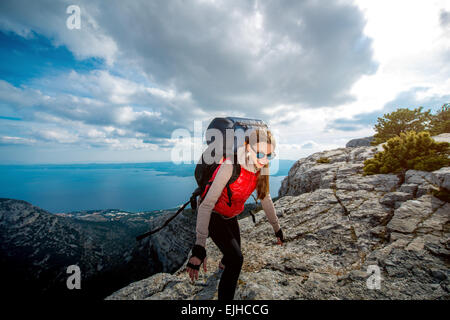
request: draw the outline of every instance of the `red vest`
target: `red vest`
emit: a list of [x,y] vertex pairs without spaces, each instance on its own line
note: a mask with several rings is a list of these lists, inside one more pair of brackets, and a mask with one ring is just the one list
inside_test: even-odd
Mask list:
[[[254,191],[256,189],[258,176],[259,176],[260,172],[254,173],[245,169],[241,166],[240,175],[234,182],[230,184],[230,188],[232,192],[231,202],[231,206],[228,205],[228,196],[227,189],[225,186],[222,192],[217,201],[213,210],[225,216],[230,218],[235,216],[241,213],[244,209],[244,205],[247,200]],[[219,169],[221,164],[219,164],[209,181],[213,181]],[[204,191],[207,192],[209,184]]]

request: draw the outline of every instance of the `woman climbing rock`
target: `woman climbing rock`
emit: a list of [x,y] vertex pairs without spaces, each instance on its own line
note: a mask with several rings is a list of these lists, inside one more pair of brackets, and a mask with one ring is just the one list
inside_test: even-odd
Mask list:
[[198,207],[196,230],[196,242],[192,250],[192,255],[188,261],[187,268],[191,280],[198,279],[198,273],[202,262],[204,271],[207,272],[205,246],[208,235],[224,255],[218,267],[223,270],[218,289],[218,300],[234,300],[234,294],[244,259],[241,250],[241,244],[240,231],[237,217],[244,209],[244,204],[253,192],[257,189],[257,199],[261,199],[261,204],[269,222],[272,226],[280,246],[283,242],[283,234],[278,222],[274,206],[269,191],[269,161],[274,158],[275,141],[270,131],[263,129],[255,129],[250,135],[241,148],[237,152],[237,158],[241,168],[239,176],[233,183],[229,184],[232,194],[230,204],[226,185],[233,173],[233,163],[231,158],[224,158],[211,177],[212,183],[209,189],[205,190],[206,195]]

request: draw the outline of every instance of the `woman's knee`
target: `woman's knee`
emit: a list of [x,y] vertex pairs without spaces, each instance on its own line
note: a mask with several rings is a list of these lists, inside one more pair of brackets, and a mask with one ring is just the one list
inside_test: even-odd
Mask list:
[[225,259],[227,263],[225,265],[226,267],[230,266],[232,267],[236,267],[240,269],[242,267],[244,259],[242,254],[243,253],[239,252],[234,253],[234,254],[226,256]]

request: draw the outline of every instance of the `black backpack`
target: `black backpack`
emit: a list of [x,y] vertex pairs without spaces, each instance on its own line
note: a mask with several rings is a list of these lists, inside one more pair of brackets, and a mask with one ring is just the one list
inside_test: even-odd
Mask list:
[[[211,178],[214,172],[219,165],[221,161],[216,161],[227,157],[233,157],[233,172],[231,177],[226,185],[228,197],[228,205],[231,206],[232,191],[229,186],[239,177],[241,167],[237,160],[237,151],[239,147],[243,145],[244,141],[248,141],[248,137],[251,131],[258,128],[268,129],[265,122],[261,120],[252,119],[237,117],[219,117],[213,119],[206,130],[206,142],[208,146],[202,155],[195,168],[195,176],[198,186],[192,194],[189,201],[184,204],[181,208],[160,227],[154,230],[139,236],[135,239],[140,240],[152,234],[157,232],[163,228],[173,219],[189,204],[193,210],[197,210],[197,197],[201,196],[200,203],[206,196],[207,192],[201,197],[206,188],[212,184]],[[219,133],[223,140],[217,142],[215,133]],[[211,157],[215,157],[215,161],[209,164],[206,160],[211,159]],[[233,143],[227,143],[227,133],[231,139]],[[222,152],[216,156],[215,152],[218,148]]]

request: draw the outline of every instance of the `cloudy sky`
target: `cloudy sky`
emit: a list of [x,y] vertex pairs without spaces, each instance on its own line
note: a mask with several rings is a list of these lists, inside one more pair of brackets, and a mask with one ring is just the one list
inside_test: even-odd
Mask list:
[[[216,116],[236,116],[264,119],[277,137],[279,158],[295,160],[317,151],[343,147],[349,139],[371,135],[377,118],[400,107],[423,107],[434,110],[450,100],[450,1],[401,0],[357,1],[259,1],[252,0],[134,1],[35,1],[1,0],[0,8],[0,163],[52,163],[169,161],[176,138],[172,135],[178,129],[186,129],[193,135],[196,121],[205,125]],[[66,13],[70,4],[80,7],[80,29],[69,29],[66,23],[72,12]]]

